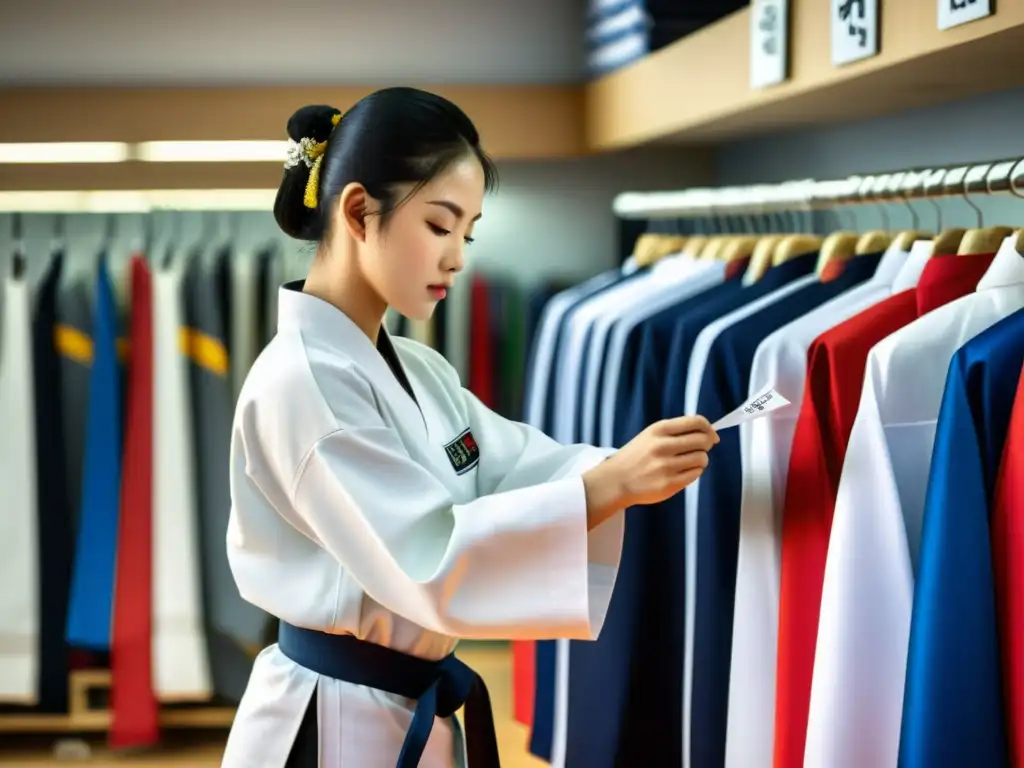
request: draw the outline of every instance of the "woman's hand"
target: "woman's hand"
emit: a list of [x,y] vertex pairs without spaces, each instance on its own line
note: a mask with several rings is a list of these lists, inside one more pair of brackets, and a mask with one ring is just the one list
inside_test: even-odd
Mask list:
[[720,440],[708,420],[700,416],[686,416],[655,422],[605,461],[582,475],[586,492],[589,529],[598,526],[617,511],[629,506],[653,504],[671,497],[699,478],[708,463],[708,451]]

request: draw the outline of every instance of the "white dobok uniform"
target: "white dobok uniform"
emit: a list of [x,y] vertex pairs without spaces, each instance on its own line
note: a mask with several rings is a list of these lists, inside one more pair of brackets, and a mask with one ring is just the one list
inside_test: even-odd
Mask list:
[[[601,630],[618,568],[623,532],[622,512],[588,534],[582,474],[611,453],[584,445],[562,446],[531,427],[499,417],[462,387],[454,370],[434,349],[397,337],[391,342],[416,398],[410,396],[373,342],[342,312],[291,283],[280,290],[278,332],[254,364],[242,388],[235,412],[230,465],[232,509],[226,544],[234,576],[242,597],[289,624],[339,634],[346,634],[435,661],[451,653],[458,639],[595,639]],[[322,676],[290,661],[274,644],[260,653],[231,731],[223,762],[225,768],[282,768],[312,695],[317,692],[320,767],[394,768],[417,702]],[[424,768],[465,766],[464,738],[453,718],[436,720],[420,764]]]

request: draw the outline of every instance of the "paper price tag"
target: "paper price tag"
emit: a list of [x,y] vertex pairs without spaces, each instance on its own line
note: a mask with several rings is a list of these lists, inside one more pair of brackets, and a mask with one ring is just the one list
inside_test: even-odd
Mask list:
[[772,387],[768,387],[755,395],[736,409],[711,425],[717,431],[736,426],[745,422],[760,418],[767,415],[771,412],[790,405],[789,401]]

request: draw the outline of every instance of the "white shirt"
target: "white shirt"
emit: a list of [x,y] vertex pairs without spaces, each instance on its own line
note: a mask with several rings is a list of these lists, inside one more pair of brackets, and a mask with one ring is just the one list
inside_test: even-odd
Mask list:
[[819,335],[892,293],[892,283],[908,262],[908,253],[891,246],[881,259],[872,277],[770,334],[759,345],[752,364],[749,393],[751,397],[771,385],[793,404],[740,426],[743,486],[730,670],[726,762],[727,768],[771,768],[773,761],[775,684],[780,580],[781,526],[789,460],[806,377],[808,348]]
[[949,362],[961,345],[1002,318],[1024,306],[1024,259],[1015,251],[1014,236],[1006,239],[975,292],[934,310],[878,343],[869,354],[860,404],[849,441],[840,482],[826,562],[810,704],[805,764],[811,768],[888,768],[897,764],[904,684],[913,598],[914,570],[934,436]]
[[[279,332],[257,359],[243,387],[235,414],[230,464],[232,512],[226,541],[232,570],[242,597],[290,624],[348,634],[424,658],[439,659],[451,652],[460,637],[485,639],[596,638],[603,623],[618,567],[624,525],[621,513],[588,535],[582,473],[609,454],[586,446],[561,446],[535,429],[497,416],[461,387],[451,366],[437,352],[407,339],[392,340],[417,399],[407,393],[371,341],[343,313],[317,298],[285,287],[279,295]],[[325,767],[393,768],[413,715],[412,703],[397,696],[322,677],[289,661],[274,644],[259,655],[228,740],[224,768],[282,767],[313,690],[318,690],[320,765]],[[459,730],[448,720],[435,723],[421,763],[424,768],[447,768],[465,763]],[[445,448],[469,431],[479,447],[479,461],[458,471]]]
[[[697,556],[697,509],[700,479],[684,489],[685,509],[685,599],[686,621],[684,657],[683,748],[684,767],[690,767],[690,725],[695,625]],[[686,414],[697,413],[699,391],[709,353],[714,342],[725,329],[756,312],[781,300],[801,289],[818,281],[817,275],[807,275],[755,300],[712,322],[699,333],[695,341],[688,368],[684,400]]]
[[38,510],[36,478],[35,402],[32,345],[32,290],[25,274],[19,277],[6,274],[3,284],[3,320],[0,347],[0,421],[3,425],[4,437],[0,444],[0,486],[3,490],[4,508],[0,517],[0,632],[0,702],[33,705],[38,694],[40,612],[38,565]]

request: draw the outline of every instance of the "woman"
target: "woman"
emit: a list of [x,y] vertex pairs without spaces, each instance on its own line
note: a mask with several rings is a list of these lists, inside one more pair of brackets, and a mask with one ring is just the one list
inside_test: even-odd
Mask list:
[[[471,121],[454,105],[436,95],[404,87],[371,93],[344,115],[323,105],[299,109],[287,124],[292,146],[274,213],[285,233],[319,245],[306,280],[280,289],[278,332],[253,366],[239,397],[234,423],[230,473],[233,507],[226,545],[241,596],[282,620],[279,641],[258,656],[222,762],[227,768],[461,766],[484,768],[497,764],[485,690],[451,654],[458,638],[511,639],[598,637],[618,567],[625,507],[656,502],[680,491],[700,475],[717,437],[705,419],[690,416],[656,423],[619,451],[560,445],[534,429],[496,416],[461,386],[456,373],[438,352],[404,338],[391,338],[381,326],[388,305],[412,319],[427,319],[463,267],[464,251],[496,175]],[[451,714],[465,701],[467,739]]]

